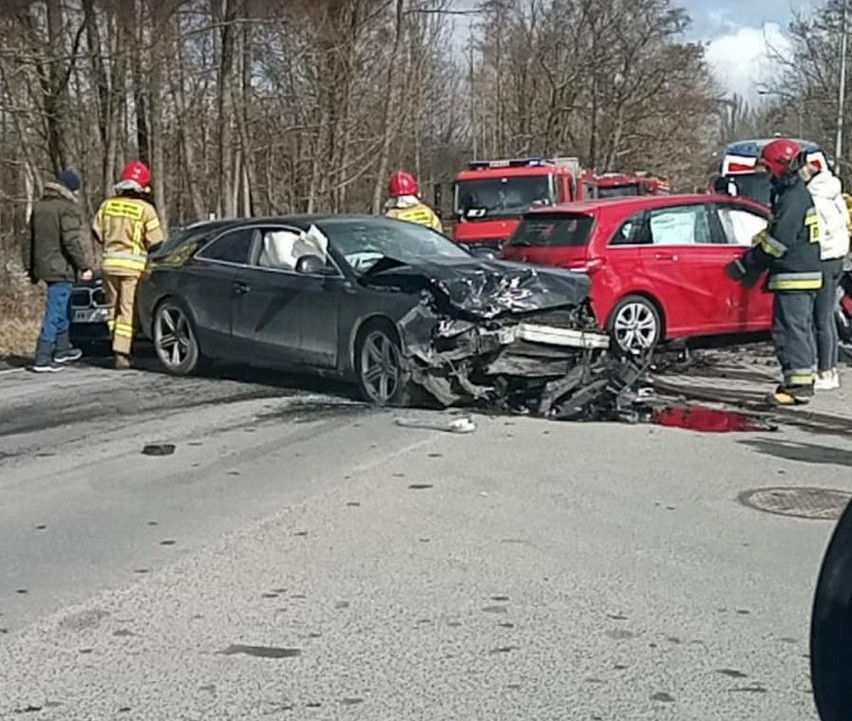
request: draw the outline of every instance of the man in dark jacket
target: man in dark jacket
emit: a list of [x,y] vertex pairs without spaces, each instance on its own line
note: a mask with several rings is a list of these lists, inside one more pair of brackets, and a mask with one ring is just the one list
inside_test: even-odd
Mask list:
[[43,197],[33,208],[30,224],[31,232],[27,268],[32,283],[43,281],[47,286],[47,300],[41,329],[38,340],[33,368],[34,372],[53,372],[62,370],[63,364],[77,360],[82,356],[81,351],[71,346],[69,333],[71,296],[72,285],[79,275],[82,280],[91,280],[92,274],[89,247],[84,234],[85,224],[77,200],[77,194],[82,184],[79,175],[72,170],[65,170],[57,177],[57,182],[46,183]]
[[728,273],[737,280],[758,277],[764,270],[768,270],[767,288],[774,293],[773,338],[784,379],[771,398],[778,405],[806,404],[813,395],[814,373],[816,365],[813,320],[817,292],[822,287],[822,272],[820,256],[820,221],[811,196],[794,163],[802,150],[794,140],[779,138],[765,145],[761,155],[761,162],[771,174],[773,191],[772,217],[768,229],[757,235],[754,246],[745,255],[728,266]]

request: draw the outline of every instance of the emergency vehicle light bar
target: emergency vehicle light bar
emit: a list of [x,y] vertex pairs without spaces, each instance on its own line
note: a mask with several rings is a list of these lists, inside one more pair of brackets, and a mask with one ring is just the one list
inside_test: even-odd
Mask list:
[[533,158],[484,161],[472,161],[468,163],[468,167],[473,170],[480,169],[508,167],[541,166],[547,164],[543,158],[534,157]]

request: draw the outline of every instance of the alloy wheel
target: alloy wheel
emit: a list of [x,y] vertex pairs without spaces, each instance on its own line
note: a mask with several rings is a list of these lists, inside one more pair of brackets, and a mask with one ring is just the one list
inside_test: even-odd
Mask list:
[[382,405],[388,403],[396,395],[400,381],[400,355],[399,350],[391,338],[384,332],[376,330],[369,333],[364,340],[361,352],[360,374],[363,387],[372,402]]
[[155,344],[158,355],[163,364],[171,370],[180,368],[187,360],[191,354],[194,341],[189,323],[185,315],[179,308],[170,305],[161,309],[157,316],[155,324]]
[[656,343],[659,333],[658,322],[653,310],[646,304],[638,302],[630,302],[620,308],[614,319],[613,326],[613,331],[618,346],[626,351],[645,351],[649,349]]

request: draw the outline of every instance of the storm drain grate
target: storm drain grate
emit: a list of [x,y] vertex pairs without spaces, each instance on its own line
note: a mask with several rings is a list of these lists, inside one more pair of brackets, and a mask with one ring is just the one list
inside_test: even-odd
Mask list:
[[739,502],[754,509],[774,514],[807,519],[824,520],[835,520],[839,518],[852,498],[852,493],[831,489],[807,487],[776,487],[750,490],[739,494]]

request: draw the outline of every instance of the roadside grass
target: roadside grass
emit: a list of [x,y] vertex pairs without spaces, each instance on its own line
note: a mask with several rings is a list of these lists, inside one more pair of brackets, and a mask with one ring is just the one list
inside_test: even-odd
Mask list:
[[12,356],[30,356],[33,352],[38,334],[43,311],[44,293],[42,288],[29,285],[8,277],[0,279],[0,358]]

